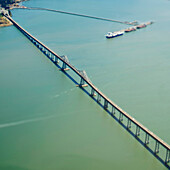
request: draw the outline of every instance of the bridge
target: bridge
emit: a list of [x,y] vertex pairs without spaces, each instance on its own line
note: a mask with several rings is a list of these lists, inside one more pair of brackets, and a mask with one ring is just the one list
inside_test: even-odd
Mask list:
[[[148,129],[123,110],[117,105],[107,97],[96,87],[93,84],[87,76],[86,72],[85,71],[81,71],[77,69],[71,64],[66,56],[60,56],[50,49],[45,45],[33,36],[23,28],[9,16],[10,15],[5,14],[6,18],[10,20],[17,29],[25,36],[42,52],[62,71],[66,74],[67,69],[68,70],[72,70],[73,72],[76,76],[78,80],[76,81],[75,81],[79,87],[84,91],[95,101],[118,122],[133,136],[149,151],[162,163],[169,169],[170,167],[170,146],[165,142]],[[83,87],[88,86],[87,89]],[[77,83],[78,81],[81,83]]]

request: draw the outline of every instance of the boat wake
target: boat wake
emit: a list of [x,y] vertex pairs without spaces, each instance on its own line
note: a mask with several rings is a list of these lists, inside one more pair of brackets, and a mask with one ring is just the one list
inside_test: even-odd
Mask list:
[[29,123],[40,121],[50,119],[55,117],[57,117],[53,115],[51,116],[42,117],[33,119],[24,120],[13,122],[2,124],[0,124],[0,130],[2,128],[13,127],[11,126],[16,126]]
[[76,89],[77,88],[72,88],[67,91],[65,91],[59,94],[57,94],[51,98],[57,98],[62,96],[63,95],[68,94]]

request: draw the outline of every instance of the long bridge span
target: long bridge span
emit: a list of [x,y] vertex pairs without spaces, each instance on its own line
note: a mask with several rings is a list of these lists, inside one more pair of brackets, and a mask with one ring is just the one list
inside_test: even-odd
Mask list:
[[[10,15],[5,14],[6,18],[10,20],[17,29],[22,33],[41,51],[58,67],[60,67],[63,72],[66,73],[66,69],[67,70],[71,69],[75,74],[80,82],[81,83],[77,83],[79,87],[88,93],[91,98],[95,101],[101,106],[118,122],[133,136],[148,150],[162,163],[169,169],[170,167],[170,146],[156,135],[136,120],[117,105],[107,97],[96,87],[92,83],[84,72],[80,71],[77,69],[69,62],[67,57],[61,56],[57,54],[37,39],[28,32],[23,28],[9,16]],[[88,86],[88,90],[85,90],[84,86]],[[60,62],[62,64],[59,64],[59,60]]]

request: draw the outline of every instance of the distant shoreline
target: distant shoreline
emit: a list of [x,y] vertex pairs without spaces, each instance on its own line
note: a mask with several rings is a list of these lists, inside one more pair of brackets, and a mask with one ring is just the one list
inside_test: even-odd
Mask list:
[[12,9],[10,8],[22,2],[26,1],[28,0],[15,0],[11,3],[9,2],[8,4],[7,0],[5,4],[5,2],[1,2],[0,0],[0,3],[1,7],[7,9]]
[[27,0],[15,0],[15,2],[11,4],[9,4],[9,9],[11,10],[16,7],[19,7],[19,3],[26,1],[29,1]]
[[[5,27],[13,25],[8,19],[0,14],[0,27]],[[26,1],[28,0],[15,0],[15,2],[11,4],[6,4],[6,7],[4,8],[11,10],[15,7],[19,6],[18,2],[19,3]]]

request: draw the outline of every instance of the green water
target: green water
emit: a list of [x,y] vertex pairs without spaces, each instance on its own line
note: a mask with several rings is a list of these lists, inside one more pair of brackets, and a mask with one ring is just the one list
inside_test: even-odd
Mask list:
[[[5,170],[16,170],[77,169],[102,169],[128,170],[137,169],[158,170],[166,168],[98,105],[82,91],[67,77],[61,72],[13,26],[5,28],[0,28],[0,150],[0,169]],[[104,36],[108,31],[116,31],[128,27],[124,25],[54,13],[37,11],[12,10],[13,18],[22,26],[41,41],[57,53],[61,55],[67,55],[71,63],[79,69],[84,69],[94,84],[105,94],[112,100],[127,112],[168,143],[170,143],[170,137],[169,133],[170,129],[169,123],[170,117],[169,111],[170,91],[170,55],[170,50],[169,46],[170,40],[170,33],[169,29],[170,25],[170,2],[159,0],[139,1],[129,0],[129,2],[115,0],[99,1],[95,0],[91,1],[74,0],[66,1],[51,0],[47,1],[43,0],[32,0],[22,3],[27,6],[46,7],[54,9],[87,14],[97,16],[122,20],[138,20],[142,22],[154,20],[154,24],[148,27],[112,40],[106,40]]]

